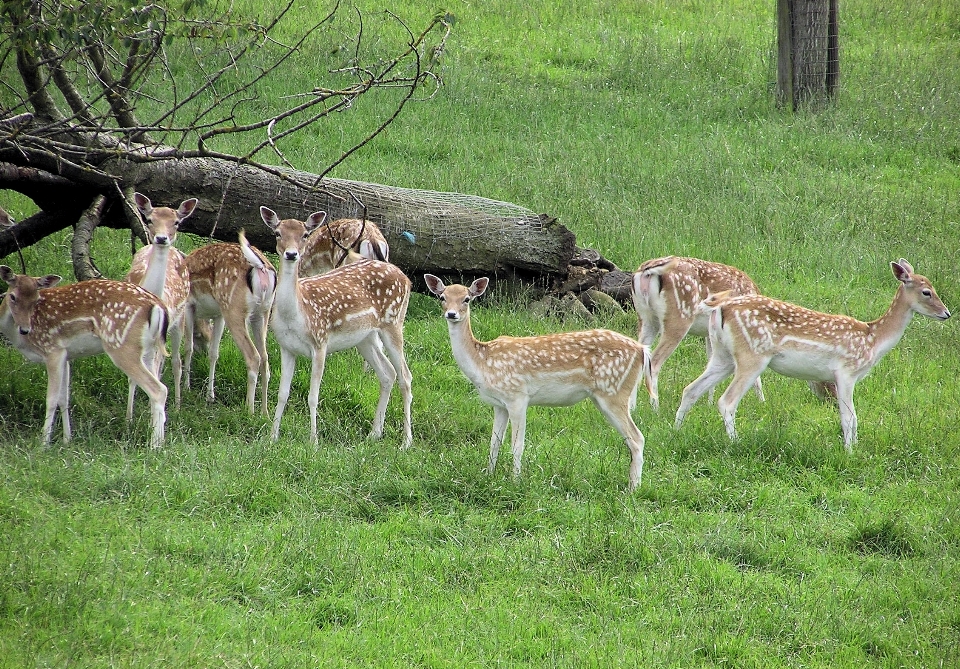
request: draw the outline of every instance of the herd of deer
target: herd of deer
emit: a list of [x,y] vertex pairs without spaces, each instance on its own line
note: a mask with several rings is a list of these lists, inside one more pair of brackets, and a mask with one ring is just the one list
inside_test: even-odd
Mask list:
[[[163,444],[167,390],[159,378],[170,337],[175,406],[181,405],[181,380],[189,388],[195,328],[206,324],[210,330],[207,399],[214,400],[214,379],[222,331],[228,327],[247,364],[247,409],[255,412],[257,384],[261,385],[260,406],[267,416],[270,373],[266,344],[268,323],[281,351],[281,377],[270,437],[278,439],[298,355],[312,361],[308,402],[312,442],[317,443],[317,398],[328,353],[355,347],[379,378],[380,392],[370,437],[381,438],[391,389],[398,382],[403,403],[403,447],[411,446],[412,377],[404,356],[403,328],[412,282],[389,261],[389,245],[374,224],[350,218],[328,222],[323,211],[302,220],[280,218],[268,207],[260,207],[261,220],[276,234],[280,273],[240,232],[239,243],[213,243],[185,255],[173,246],[180,223],[195,211],[197,199],[185,200],[178,209],[156,207],[138,192],[134,201],[145,220],[151,243],[136,253],[126,281],[94,280],[58,287],[60,276],[29,277],[0,265],[0,277],[10,286],[0,305],[0,331],[27,359],[46,365],[48,382],[43,440],[50,442],[56,410],[60,409],[64,442],[71,439],[69,408],[70,360],[104,352],[129,378],[127,421],[132,420],[135,390],[139,386],[150,398],[153,447]],[[495,413],[487,471],[492,472],[509,422],[514,474],[520,473],[528,405],[569,406],[589,397],[626,441],[631,453],[629,489],[640,485],[644,438],[631,417],[642,378],[655,409],[659,408],[658,377],[664,363],[688,333],[705,338],[708,356],[706,371],[684,389],[675,424],[678,430],[694,402],[732,374],[734,378],[717,403],[728,433],[734,439],[737,405],[752,385],[763,400],[760,375],[768,367],[785,376],[806,380],[818,395],[837,398],[844,445],[849,453],[858,433],[852,393],[855,385],[900,340],[914,312],[943,321],[951,316],[930,283],[903,258],[890,264],[899,286],[890,308],[878,320],[863,322],[847,316],[821,313],[763,296],[745,272],[723,264],[672,256],[645,262],[633,276],[633,299],[639,320],[639,341],[605,329],[516,338],[504,336],[488,342],[476,341],[470,325],[470,303],[486,291],[488,278],[476,279],[470,286],[448,285],[431,273],[424,276],[428,289],[442,300],[454,359]]]

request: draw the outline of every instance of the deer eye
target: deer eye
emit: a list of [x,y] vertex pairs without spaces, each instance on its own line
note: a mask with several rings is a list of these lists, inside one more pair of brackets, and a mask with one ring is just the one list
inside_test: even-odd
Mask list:
[[17,299],[16,295],[10,294],[9,297],[11,303],[15,303],[17,300]]
[[277,230],[275,233],[275,236],[278,240],[281,236],[281,235]]
[[929,289],[923,289],[921,292],[924,297],[928,297],[928,298],[932,296],[932,291]]

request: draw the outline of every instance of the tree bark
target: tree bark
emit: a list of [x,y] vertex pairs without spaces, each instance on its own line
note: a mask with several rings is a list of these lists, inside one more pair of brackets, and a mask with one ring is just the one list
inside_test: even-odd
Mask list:
[[837,10],[837,0],[777,0],[778,51],[777,94],[778,105],[788,105],[795,110],[808,101],[833,96],[839,80],[839,44]]
[[143,163],[120,161],[102,166],[151,198],[152,202],[175,207],[183,200],[193,196],[201,200],[193,215],[181,224],[181,231],[226,241],[236,241],[238,232],[244,228],[250,241],[264,251],[274,251],[275,237],[259,216],[259,206],[268,206],[284,218],[304,219],[312,212],[325,210],[331,219],[364,216],[379,226],[390,244],[390,260],[412,276],[420,273],[486,275],[527,280],[563,274],[575,250],[575,235],[552,218],[513,206],[473,197],[396,188],[339,179],[323,179],[316,190],[294,185],[316,183],[317,175],[284,169],[291,182],[254,168],[208,157]]

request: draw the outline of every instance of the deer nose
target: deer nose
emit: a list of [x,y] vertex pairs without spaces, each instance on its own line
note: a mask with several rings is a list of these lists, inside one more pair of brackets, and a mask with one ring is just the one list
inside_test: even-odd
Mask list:
[[165,235],[157,235],[154,240],[155,244],[163,246],[168,244],[169,238]]
[[286,251],[284,255],[286,260],[292,261],[296,261],[300,254],[296,251]]
[[20,334],[25,336],[30,334],[32,328],[28,327],[19,327],[18,329]]
[[459,320],[459,316],[457,312],[453,310],[451,310],[446,312],[445,317],[449,320]]

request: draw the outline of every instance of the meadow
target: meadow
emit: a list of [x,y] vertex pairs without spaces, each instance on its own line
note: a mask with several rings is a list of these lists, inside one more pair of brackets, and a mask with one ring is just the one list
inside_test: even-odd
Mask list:
[[[715,406],[701,400],[678,432],[672,420],[683,389],[706,363],[701,340],[684,341],[660,376],[661,412],[653,413],[642,390],[634,416],[647,441],[642,485],[626,493],[628,451],[593,406],[530,410],[522,476],[511,477],[507,447],[493,476],[485,473],[492,414],[456,367],[437,299],[415,293],[406,322],[407,357],[414,376],[414,447],[400,451],[400,407],[395,390],[382,442],[365,441],[377,396],[376,382],[353,352],[330,357],[321,390],[319,447],[306,442],[308,369],[302,360],[277,444],[269,441],[269,419],[246,414],[244,360],[225,336],[213,406],[199,392],[208,367],[201,355],[181,410],[169,408],[165,449],[147,449],[148,417],[142,395],[135,425],[124,424],[125,379],[104,356],[73,364],[73,443],[41,445],[46,373],[6,346],[0,352],[0,667],[344,667],[351,666],[960,667],[960,458],[957,324],[916,317],[896,347],[856,389],[860,439],[849,456],[843,452],[836,406],[816,400],[802,382],[765,374],[766,403],[748,393],[738,411],[739,440],[728,441]],[[960,16],[953,0],[841,2],[841,86],[833,103],[794,113],[774,106],[775,3],[750,0],[452,2],[445,7],[458,18],[441,66],[443,85],[434,96],[411,103],[389,131],[340,166],[332,176],[408,187],[482,195],[550,214],[625,270],[667,253],[696,256],[740,266],[770,296],[868,321],[883,314],[897,289],[888,262],[903,257],[930,279],[949,308],[960,310]],[[493,292],[473,305],[474,332],[482,339],[602,326],[635,336],[636,314],[611,314],[591,322],[537,318],[527,312],[525,296]],[[302,170],[324,165],[386,109],[371,101],[300,139],[285,154]],[[337,50],[322,42],[260,97],[281,96],[332,68]],[[24,252],[29,272],[71,274],[66,232]],[[130,264],[129,236],[105,231],[93,254],[105,274],[120,279]],[[414,25],[425,24],[438,8],[404,0],[388,8]],[[28,201],[0,192],[0,203],[21,220],[33,211]],[[384,5],[358,0],[375,32]],[[280,356],[271,341],[274,403]],[[184,251],[206,240],[181,238]],[[259,2],[236,4],[258,14]]]

